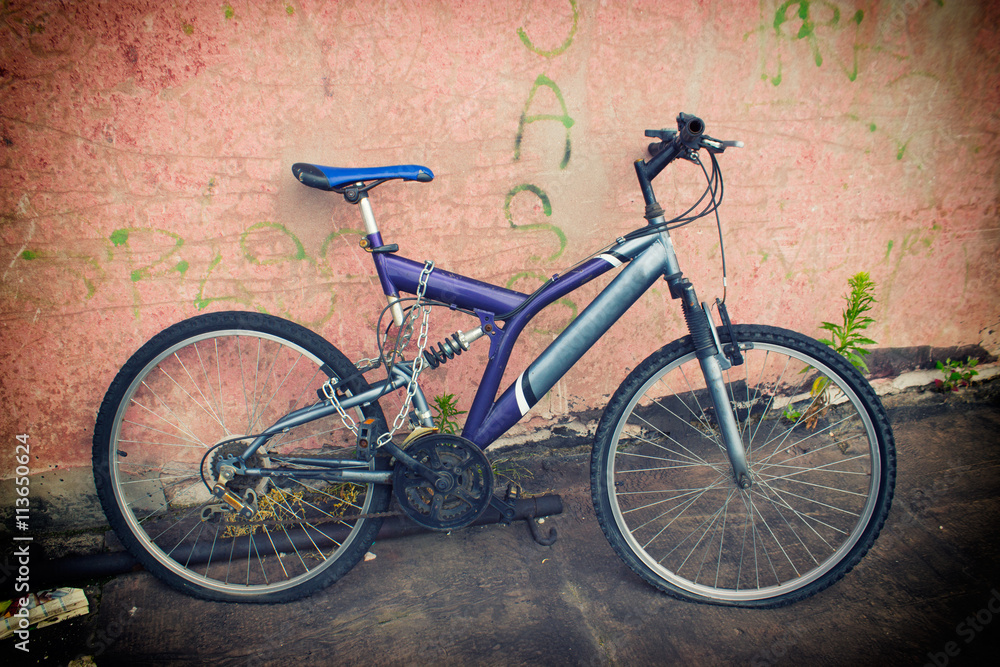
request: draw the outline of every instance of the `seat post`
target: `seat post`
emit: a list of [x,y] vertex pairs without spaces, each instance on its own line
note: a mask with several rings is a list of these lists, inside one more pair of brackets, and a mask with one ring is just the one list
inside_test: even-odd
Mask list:
[[[383,242],[372,209],[367,192],[361,192],[357,202],[361,211],[369,248],[377,248],[382,246]],[[392,318],[397,327],[402,327],[404,320],[404,312],[400,303],[398,293],[390,293],[383,280],[383,288],[387,290],[385,294],[389,305]],[[383,266],[376,257],[376,266],[381,279],[382,277]]]
[[369,237],[379,234],[379,230],[375,220],[372,208],[367,193],[361,193],[358,203],[361,210],[364,225],[366,233]]

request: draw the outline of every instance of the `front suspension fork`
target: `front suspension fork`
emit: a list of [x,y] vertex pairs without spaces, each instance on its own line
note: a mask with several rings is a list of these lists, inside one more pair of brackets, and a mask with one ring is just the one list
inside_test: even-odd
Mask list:
[[[743,489],[748,489],[752,482],[746,452],[722,374],[732,363],[724,354],[718,340],[708,307],[699,304],[693,285],[686,279],[678,276],[673,280],[668,279],[673,297],[681,299],[684,314],[715,411],[717,421],[737,485]],[[735,364],[743,362],[738,355],[738,343],[733,339],[732,344]]]

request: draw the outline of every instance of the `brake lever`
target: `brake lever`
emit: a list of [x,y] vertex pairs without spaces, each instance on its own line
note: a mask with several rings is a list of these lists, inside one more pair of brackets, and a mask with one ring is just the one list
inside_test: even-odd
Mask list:
[[700,145],[713,153],[720,153],[724,152],[726,148],[740,148],[744,147],[744,143],[742,141],[734,140],[718,140],[707,137],[702,137]]
[[656,138],[668,142],[673,140],[677,133],[677,130],[665,129],[659,130],[645,130],[645,137]]
[[659,130],[646,130],[644,136],[660,140],[649,144],[647,149],[650,156],[654,157],[665,149],[668,144],[672,143],[677,133],[676,130],[663,129]]

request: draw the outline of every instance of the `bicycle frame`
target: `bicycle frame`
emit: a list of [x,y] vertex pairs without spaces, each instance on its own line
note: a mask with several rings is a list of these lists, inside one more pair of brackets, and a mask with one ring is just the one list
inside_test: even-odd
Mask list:
[[[897,461],[888,417],[871,386],[847,359],[819,341],[775,326],[731,324],[724,298],[715,300],[721,327],[681,271],[670,233],[717,211],[725,188],[716,155],[740,143],[707,138],[701,118],[679,113],[676,130],[648,130],[650,159],[634,161],[647,221],[526,294],[402,257],[398,245],[383,243],[367,193],[388,180],[429,181],[434,174],[417,164],[357,169],[295,163],[291,172],[306,186],[336,193],[358,207],[365,225],[360,246],[369,253],[388,305],[377,324],[378,358],[355,361],[303,326],[266,313],[223,312],[199,315],[164,329],[130,357],[110,385],[94,422],[94,485],[110,524],[133,555],[153,573],[179,589],[210,600],[273,602],[289,601],[333,582],[362,560],[389,516],[430,530],[451,531],[483,521],[527,519],[537,542],[549,546],[557,536],[539,537],[533,516],[560,511],[557,495],[548,503],[525,502],[482,452],[560,386],[560,380],[632,306],[655,286],[669,292],[640,325],[662,341],[621,380],[594,433],[589,472],[594,510],[611,547],[645,582],[680,599],[752,608],[776,607],[812,595],[843,577],[868,552],[889,514]],[[460,438],[433,417],[419,383],[423,368],[448,363],[482,337],[476,374],[482,374]],[[677,157],[700,166],[707,186],[697,202],[668,220],[654,196],[651,180]],[[539,313],[597,278],[585,308],[527,358],[512,351]],[[431,307],[456,309],[469,318],[437,345],[427,345]],[[687,329],[664,337],[676,315],[679,306]],[[726,276],[721,222],[717,216],[723,284]],[[711,174],[698,156],[704,148],[711,161]],[[381,329],[388,312],[397,330]],[[391,404],[390,426],[379,403]]]
[[[586,261],[562,275],[557,274],[532,297],[470,279],[460,275],[435,269],[427,280],[425,297],[474,311],[478,315],[490,340],[489,358],[461,435],[484,449],[513,425],[559,380],[659,277],[676,273],[676,257],[668,234],[661,233],[618,245],[614,250]],[[622,264],[626,267],[521,374],[494,403],[495,397],[514,346],[527,323],[544,308],[574,290]],[[375,254],[375,264],[387,294],[415,293],[422,264],[391,254]],[[494,323],[498,316],[512,311],[517,313],[506,319],[502,329]]]
[[[676,256],[668,232],[659,233],[619,244],[614,249],[581,263],[562,275],[557,274],[532,296],[527,295],[440,269],[434,269],[427,278],[425,298],[476,312],[489,339],[489,356],[480,385],[468,414],[462,435],[484,449],[518,421],[660,277],[679,273]],[[549,346],[530,364],[495,402],[495,397],[514,346],[525,327],[541,310],[581,286],[622,265],[626,266]],[[400,292],[415,294],[423,264],[391,253],[373,253],[377,272],[384,289],[391,298],[398,298]],[[331,402],[323,402],[290,413],[263,432],[251,446],[248,457],[273,434],[337,412]],[[375,400],[384,393],[405,386],[413,373],[412,362],[395,366],[393,376],[362,393],[340,399],[341,407],[346,410]],[[417,414],[428,412],[426,401],[419,389],[414,397]],[[381,247],[381,239],[377,232],[367,237],[371,247]],[[512,312],[502,328],[496,324],[497,316]]]
[[[647,163],[636,161],[636,171],[647,207],[647,220],[659,230],[630,240],[622,238],[608,251],[574,266],[564,275],[556,274],[531,296],[436,268],[426,276],[424,298],[472,311],[480,319],[480,329],[490,340],[488,361],[461,435],[484,450],[525,415],[628,309],[662,276],[668,282],[672,297],[680,299],[718,420],[723,444],[729,456],[737,482],[745,489],[750,483],[749,470],[742,442],[722,379],[722,370],[729,368],[706,306],[699,305],[692,285],[682,275],[670,236],[649,182],[679,154],[676,144]],[[496,396],[514,346],[527,323],[544,308],[583,285],[624,264],[624,268],[495,401]],[[397,247],[384,245],[365,191],[353,200],[359,205],[366,232],[365,247],[371,254],[396,325],[404,323],[399,293],[417,294],[425,265],[395,254]],[[288,414],[257,437],[241,457],[244,462],[272,436],[284,430],[338,412],[335,401],[324,401]],[[386,380],[357,395],[338,398],[339,408],[345,410],[372,402],[388,392],[408,385],[414,370],[411,362],[395,364]],[[311,471],[316,476],[347,481],[388,481],[387,473],[345,469],[362,461],[316,461],[312,463],[337,472]],[[417,385],[413,397],[415,411],[424,426],[434,426],[425,397]],[[251,469],[243,474],[286,474],[303,477],[300,471]],[[398,448],[393,455],[404,456]]]

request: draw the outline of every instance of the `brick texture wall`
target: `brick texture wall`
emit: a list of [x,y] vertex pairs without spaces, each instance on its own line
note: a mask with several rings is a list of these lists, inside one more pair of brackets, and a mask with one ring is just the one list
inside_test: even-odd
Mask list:
[[[631,163],[644,155],[644,129],[670,126],[679,110],[702,115],[711,135],[746,142],[720,158],[727,184],[722,212],[729,272],[728,300],[735,321],[776,324],[819,335],[818,323],[838,317],[848,276],[868,270],[878,285],[873,336],[884,349],[978,344],[1000,320],[998,304],[1000,6],[990,2],[844,2],[537,1],[335,2],[287,0],[162,3],[137,0],[100,3],[16,2],[4,5],[0,22],[0,431],[12,450],[14,433],[31,433],[34,471],[88,465],[95,410],[115,372],[144,341],[169,324],[200,313],[231,309],[263,310],[311,326],[355,358],[372,353],[374,318],[384,303],[370,261],[358,246],[359,212],[338,196],[304,188],[290,174],[296,160],[341,166],[423,163],[437,174],[433,184],[389,183],[375,190],[371,199],[385,239],[414,259],[525,291],[645,221]],[[677,306],[662,287],[649,293],[529,415],[529,425],[601,406],[629,369],[654,349],[683,333]],[[720,249],[713,219],[675,233],[682,266],[706,300],[721,296]],[[590,285],[545,311],[520,345],[509,372],[518,373],[599,289]],[[486,348],[479,348],[428,376],[428,393],[454,392],[468,408]],[[702,188],[700,171],[685,162],[660,177],[656,191],[669,212],[684,210]],[[470,323],[448,313],[433,318],[432,340]]]

